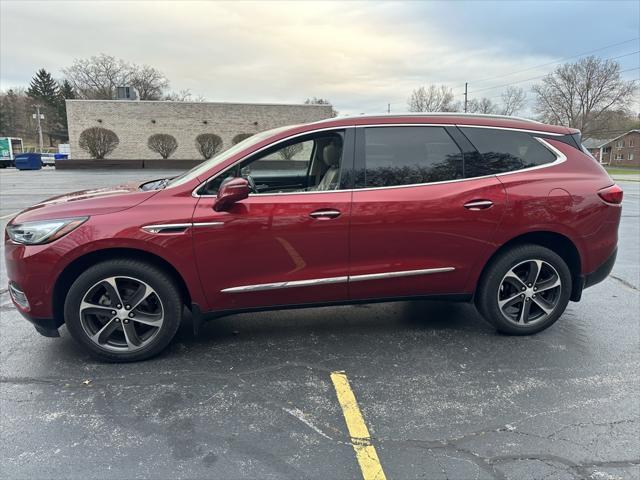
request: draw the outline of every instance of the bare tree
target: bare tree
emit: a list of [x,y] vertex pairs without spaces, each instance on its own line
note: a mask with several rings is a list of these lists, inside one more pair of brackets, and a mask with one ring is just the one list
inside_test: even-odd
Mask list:
[[456,111],[459,107],[458,103],[454,101],[454,95],[451,89],[445,85],[436,86],[431,84],[428,88],[420,87],[414,90],[411,94],[408,100],[408,108],[410,112],[451,112]]
[[172,135],[166,134],[154,134],[149,137],[147,145],[149,149],[159,154],[163,159],[167,159],[174,153],[178,146],[177,140]]
[[626,109],[632,100],[637,89],[637,82],[623,80],[620,75],[620,67],[617,62],[590,56],[573,63],[568,63],[558,67],[554,72],[544,77],[541,83],[534,85],[532,89],[536,96],[536,110],[542,120],[549,123],[560,124],[580,129],[586,139],[590,136],[600,118],[604,113],[613,109]]
[[163,91],[169,87],[169,82],[161,72],[154,68],[148,65],[139,66],[135,65],[131,65],[130,81],[130,85],[136,89],[141,100],[158,100],[162,99]]
[[488,97],[483,97],[479,99],[473,99],[468,102],[467,108],[467,112],[471,113],[490,114],[496,114],[498,111],[498,106],[492,102]]
[[510,86],[503,91],[501,96],[502,102],[501,114],[511,116],[516,114],[523,109],[526,101],[526,95],[524,90],[520,87]]
[[137,89],[141,100],[156,100],[162,98],[163,90],[169,87],[169,83],[162,73],[150,66],[132,64],[112,56],[103,53],[99,55],[84,59],[75,59],[71,66],[62,69],[63,73],[80,99],[115,99],[118,87],[125,86],[132,86]]
[[80,148],[88,152],[94,159],[103,159],[115,150],[119,143],[118,137],[113,131],[99,127],[92,127],[85,130],[80,134],[79,143]]
[[212,158],[219,150],[220,152],[223,142],[221,137],[215,134],[207,133],[197,135],[196,140],[196,146],[199,152],[205,160]]
[[296,143],[282,148],[277,152],[284,161],[292,160],[294,156],[298,153],[303,150],[303,143]]
[[206,101],[205,97],[201,96],[194,96],[189,89],[185,89],[175,92],[170,92],[164,96],[164,100],[170,101],[181,102],[204,102]]
[[233,137],[232,142],[234,145],[241,142],[250,137],[254,135],[253,134],[247,133],[239,133]]
[[327,99],[320,98],[313,96],[315,97],[310,97],[305,100],[303,104],[312,105],[328,105],[332,107],[332,117],[337,117],[338,113],[338,111],[333,108],[333,106],[331,102]]

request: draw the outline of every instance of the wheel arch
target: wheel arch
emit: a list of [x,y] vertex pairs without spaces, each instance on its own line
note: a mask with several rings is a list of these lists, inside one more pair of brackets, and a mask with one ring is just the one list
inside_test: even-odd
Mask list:
[[522,234],[511,239],[500,246],[490,257],[485,264],[479,276],[479,282],[481,282],[486,272],[496,257],[505,251],[517,245],[528,244],[533,244],[542,246],[551,250],[563,258],[569,268],[572,278],[572,290],[570,299],[573,301],[579,301],[583,289],[582,272],[582,259],[579,251],[575,243],[568,237],[560,233],[552,231],[533,231]]
[[64,305],[67,291],[79,274],[88,268],[101,262],[116,259],[129,259],[147,262],[165,271],[176,283],[186,306],[190,308],[192,303],[191,294],[183,277],[173,265],[158,255],[147,251],[134,248],[108,248],[92,251],[77,258],[67,265],[58,277],[54,285],[52,302],[54,319],[64,321]]

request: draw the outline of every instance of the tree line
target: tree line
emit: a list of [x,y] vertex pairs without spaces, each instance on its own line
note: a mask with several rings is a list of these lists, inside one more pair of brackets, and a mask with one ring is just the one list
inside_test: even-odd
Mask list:
[[194,97],[189,90],[169,91],[170,83],[163,73],[152,66],[133,63],[105,54],[83,59],[75,59],[71,65],[62,69],[63,79],[56,80],[44,67],[37,71],[33,77],[28,88],[16,87],[0,92],[0,136],[34,137],[36,129],[36,121],[33,116],[36,104],[41,106],[40,110],[44,117],[41,121],[43,132],[48,138],[50,146],[54,146],[55,142],[68,141],[68,131],[65,99],[90,99],[94,100],[115,99],[118,87],[129,86],[136,89],[140,100],[197,101],[204,101],[204,97]]
[[[638,88],[638,81],[626,81],[622,79],[619,62],[590,56],[573,63],[567,63],[559,66],[531,88],[534,99],[533,110],[539,120],[545,123],[561,125],[580,129],[584,138],[605,138],[613,133],[640,127],[640,119],[630,110]],[[408,99],[408,109],[412,112],[460,112],[464,110],[464,102],[456,99],[452,89],[444,85],[428,85],[413,90]],[[516,115],[526,107],[527,93],[520,87],[510,86],[504,89],[498,103],[486,97],[468,99],[466,112],[486,114]]]

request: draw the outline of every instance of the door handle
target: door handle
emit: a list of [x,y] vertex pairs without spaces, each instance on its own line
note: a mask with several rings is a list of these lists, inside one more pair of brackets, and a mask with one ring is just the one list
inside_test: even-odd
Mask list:
[[489,200],[474,200],[464,204],[464,208],[471,210],[477,211],[478,210],[482,210],[491,208],[493,206],[493,202]]
[[332,219],[337,217],[341,215],[341,212],[337,210],[333,209],[323,209],[321,210],[317,210],[309,214],[312,218],[323,219],[323,218],[328,219]]

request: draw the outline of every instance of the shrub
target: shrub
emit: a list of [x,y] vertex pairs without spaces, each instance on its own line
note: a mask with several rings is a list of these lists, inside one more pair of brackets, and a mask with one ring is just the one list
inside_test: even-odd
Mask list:
[[119,143],[119,138],[113,131],[99,127],[91,127],[82,132],[79,139],[79,144],[80,148],[88,152],[94,159],[103,159],[115,150]]
[[196,140],[196,146],[199,152],[204,159],[207,160],[213,157],[217,153],[221,150],[223,143],[221,137],[215,134],[207,133],[197,135]]
[[174,153],[178,146],[177,140],[172,135],[166,134],[154,134],[149,137],[148,142],[148,148],[153,151],[159,154],[163,159],[167,159]]

